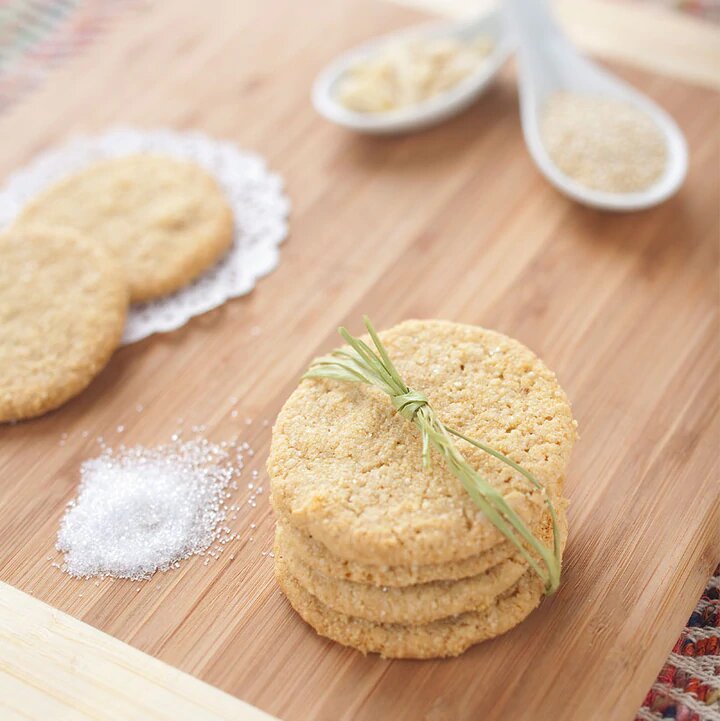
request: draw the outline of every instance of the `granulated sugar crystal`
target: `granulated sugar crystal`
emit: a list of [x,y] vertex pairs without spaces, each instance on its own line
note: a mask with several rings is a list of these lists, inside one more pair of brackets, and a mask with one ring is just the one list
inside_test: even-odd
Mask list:
[[614,99],[557,92],[549,98],[542,112],[541,132],[543,143],[551,159],[562,172],[587,188],[614,193],[625,193],[642,191],[657,182],[665,170],[668,152],[664,134],[649,115],[630,103]]
[[81,481],[77,498],[71,502],[62,521],[56,547],[66,555],[63,570],[74,576],[109,576],[145,580],[157,570],[166,570],[188,556],[205,552],[222,534],[221,528],[226,515],[223,505],[230,494],[227,489],[235,474],[227,444],[218,445],[201,438],[153,448],[136,447],[105,451],[98,457],[84,462],[81,467]]

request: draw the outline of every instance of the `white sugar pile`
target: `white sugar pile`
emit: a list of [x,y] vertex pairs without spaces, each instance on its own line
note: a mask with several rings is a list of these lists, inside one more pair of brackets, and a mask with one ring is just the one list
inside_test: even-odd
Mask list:
[[183,558],[204,552],[220,535],[227,508],[225,503],[230,494],[227,489],[235,473],[226,444],[213,444],[204,439],[195,439],[150,449],[139,446],[114,452],[107,448],[101,456],[82,463],[79,496],[71,502],[61,524],[56,547],[66,555],[63,570],[74,576],[110,576],[140,580],[147,578],[157,570],[166,570]]

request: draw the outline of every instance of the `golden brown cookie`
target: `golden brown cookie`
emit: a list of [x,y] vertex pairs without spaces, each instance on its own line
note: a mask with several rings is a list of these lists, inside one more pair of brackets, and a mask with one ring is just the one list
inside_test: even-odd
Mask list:
[[487,608],[422,625],[381,624],[333,611],[302,587],[281,559],[276,558],[275,569],[277,581],[290,603],[300,616],[321,635],[365,653],[378,653],[387,658],[435,658],[459,655],[472,645],[504,633],[522,621],[540,602],[542,595],[542,581],[528,573]]
[[511,559],[504,560],[480,574],[456,581],[438,581],[401,587],[377,586],[328,577],[316,571],[283,546],[283,531],[278,527],[275,539],[275,552],[295,579],[323,604],[332,610],[379,623],[422,624],[472,610],[479,610],[489,607],[499,595],[515,584],[527,569],[527,564]]
[[[390,587],[399,587],[441,580],[457,580],[480,574],[497,564],[511,557],[517,549],[508,541],[501,541],[485,551],[458,561],[432,564],[418,564],[410,566],[397,566],[361,563],[347,560],[335,555],[326,547],[304,531],[294,527],[282,515],[277,518],[277,526],[283,534],[283,547],[307,565],[327,576],[344,580]],[[545,514],[539,527],[532,527],[533,532],[550,541],[549,517]],[[565,509],[566,502],[562,499],[554,498],[555,507]],[[561,489],[565,481],[558,481],[557,487]]]
[[194,164],[159,155],[133,155],[99,162],[53,186],[31,202],[18,218],[17,225],[40,224],[50,227],[64,227],[75,230],[113,252],[122,262],[132,301],[143,301],[167,294],[182,287],[216,262],[230,247],[233,237],[233,217],[224,194],[213,177]]
[[[279,516],[306,532],[339,557],[365,564],[410,566],[458,561],[478,554],[504,540],[499,530],[488,520],[435,453],[431,469],[423,468],[420,435],[416,426],[397,414],[386,394],[370,386],[331,380],[305,379],[287,400],[275,425],[268,465],[273,505]],[[569,404],[553,373],[528,349],[516,340],[482,328],[443,321],[407,321],[379,335],[391,358],[409,387],[426,394],[442,422],[497,449],[530,471],[558,498],[576,433]],[[467,460],[498,490],[528,524],[535,527],[545,510],[541,492],[531,487],[522,476],[488,454],[458,440]]]
[[128,305],[128,292],[121,266],[103,247],[81,238],[74,232],[37,227],[14,229],[0,236],[0,421],[30,418],[54,409],[83,390],[104,366],[121,339]]
[[282,532],[284,549],[313,569],[329,577],[359,583],[372,584],[378,586],[401,587],[441,580],[457,580],[480,574],[511,557],[515,551],[515,547],[508,541],[502,541],[481,553],[456,562],[448,562],[432,564],[418,564],[410,566],[396,566],[361,563],[347,560],[333,554],[322,544],[305,532],[292,526],[283,517],[277,520],[277,532]]
[[[366,653],[375,652],[389,658],[433,658],[459,655],[472,645],[504,633],[522,621],[541,601],[544,590],[542,580],[530,569],[512,586],[501,593],[488,605],[456,615],[422,624],[379,623],[331,609],[304,587],[282,555],[275,555],[275,574],[279,585],[298,614],[321,635]],[[560,547],[564,550],[567,538],[567,521],[563,506],[558,509],[558,519]],[[550,537],[549,526],[546,526],[545,541]],[[413,591],[411,586],[402,591]]]

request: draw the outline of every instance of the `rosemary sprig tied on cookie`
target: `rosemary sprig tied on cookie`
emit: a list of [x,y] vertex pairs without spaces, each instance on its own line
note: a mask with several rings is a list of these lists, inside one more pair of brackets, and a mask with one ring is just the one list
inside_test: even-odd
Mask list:
[[[459,480],[474,502],[494,525],[514,544],[530,566],[545,584],[545,593],[549,595],[556,591],[560,582],[561,556],[560,540],[555,509],[543,484],[528,471],[498,451],[443,424],[423,393],[407,386],[397,371],[369,319],[364,316],[364,321],[375,348],[371,348],[362,340],[353,336],[342,326],[338,331],[350,349],[339,349],[312,362],[304,378],[325,378],[348,382],[365,383],[373,386],[388,394],[397,412],[417,426],[421,433],[423,464],[429,468],[431,461],[431,449],[435,449],[444,460],[448,468]],[[553,536],[553,548],[549,548],[537,538],[499,492],[469,464],[451,436],[467,442],[513,468],[535,487],[541,490],[552,520]]]

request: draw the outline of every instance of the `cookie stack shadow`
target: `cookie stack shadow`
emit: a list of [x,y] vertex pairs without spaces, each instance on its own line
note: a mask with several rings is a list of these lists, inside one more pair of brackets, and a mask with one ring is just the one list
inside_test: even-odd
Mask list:
[[[306,378],[287,401],[276,423],[268,468],[276,517],[275,572],[279,585],[298,614],[320,634],[347,646],[393,658],[428,658],[460,655],[473,644],[502,634],[521,622],[542,600],[545,585],[516,548],[473,505],[467,493],[436,456],[431,470],[422,468],[420,438],[414,425],[395,414],[387,398],[367,386]],[[492,331],[440,321],[407,321],[380,336],[409,387],[423,389],[443,421],[503,451],[544,480],[557,512],[559,541],[564,550],[567,531],[563,490],[565,469],[575,437],[575,426],[567,400],[551,372],[522,344]],[[552,548],[552,522],[541,495],[492,458],[463,445],[463,451],[490,482],[499,489],[540,541]]]

